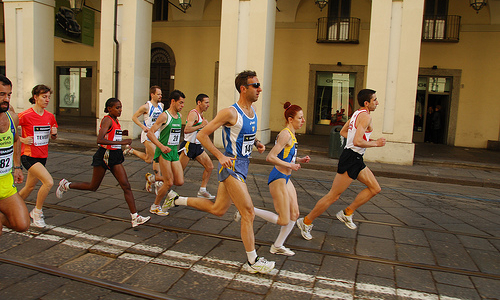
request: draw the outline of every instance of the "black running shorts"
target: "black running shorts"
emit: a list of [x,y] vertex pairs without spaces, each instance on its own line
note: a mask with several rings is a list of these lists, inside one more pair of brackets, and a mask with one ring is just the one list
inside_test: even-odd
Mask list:
[[347,171],[349,177],[355,180],[358,176],[361,170],[363,170],[366,166],[363,160],[363,155],[360,154],[350,149],[344,149],[340,157],[338,166],[337,173],[342,174]]

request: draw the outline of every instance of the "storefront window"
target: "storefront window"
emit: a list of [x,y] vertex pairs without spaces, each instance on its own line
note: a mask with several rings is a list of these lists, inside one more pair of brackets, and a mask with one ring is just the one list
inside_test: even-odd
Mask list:
[[57,115],[87,116],[92,114],[96,111],[92,109],[92,94],[93,88],[92,83],[93,71],[92,67],[82,67],[75,66],[71,67],[57,67],[57,95],[56,100],[58,105]]
[[428,88],[429,86],[429,92],[441,92],[439,93],[446,92],[450,92],[451,79],[450,78],[438,77],[430,77],[429,79],[429,83]]
[[343,125],[353,113],[354,109],[354,102],[355,74],[347,73],[321,72],[317,72],[316,85],[315,118],[315,124],[324,125]]

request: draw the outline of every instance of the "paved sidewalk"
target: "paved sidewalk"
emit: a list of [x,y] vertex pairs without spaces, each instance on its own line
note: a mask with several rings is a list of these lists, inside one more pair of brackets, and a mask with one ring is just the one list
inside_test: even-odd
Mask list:
[[[416,149],[415,162],[413,166],[406,166],[367,162],[367,164],[376,176],[426,181],[442,183],[451,183],[470,186],[500,188],[500,152],[481,149],[472,149],[430,144],[417,144]],[[299,156],[310,155],[312,161],[308,164],[303,164],[302,168],[335,171],[339,160],[328,157],[328,136],[321,140],[318,136],[304,135],[299,135]],[[60,131],[59,138],[51,143],[57,145],[70,146],[76,149],[88,149],[96,146],[96,136],[81,133]],[[268,164],[265,160],[267,153],[272,148],[273,143],[266,145],[267,151],[261,155],[255,150],[252,155],[252,163],[263,164]],[[139,139],[135,139],[132,144],[133,147],[143,151],[144,148]]]
[[[0,258],[9,257],[49,266],[53,269],[160,294],[168,298],[209,300],[242,299],[368,299],[443,300],[500,299],[500,189],[381,177],[382,192],[355,212],[354,220],[359,226],[357,230],[350,230],[335,218],[335,214],[347,205],[364,186],[356,182],[314,223],[311,241],[304,240],[296,226],[285,244],[297,253],[293,257],[270,255],[269,248],[280,228],[256,217],[254,227],[258,254],[277,262],[276,270],[270,275],[252,275],[241,269],[246,257],[239,237],[240,224],[232,220],[234,206],[221,218],[186,207],[173,207],[167,217],[153,215],[148,223],[134,229],[130,227],[129,213],[120,188],[111,174],[107,174],[98,192],[70,190],[60,200],[54,196],[55,186],[50,192],[44,210],[48,227],[44,229],[32,228],[27,233],[19,234],[5,230],[0,238]],[[5,263],[0,265],[0,299],[125,299],[102,288],[94,288],[71,282],[66,279],[26,270]],[[47,167],[56,182],[63,177],[73,180],[89,180],[92,174],[91,159],[95,146],[75,151],[63,151],[51,146]],[[293,172],[292,181],[296,187],[302,217],[311,210],[318,199],[328,192],[334,175],[332,171],[305,169]],[[140,214],[147,215],[155,195],[144,191],[144,174],[152,168],[135,157],[128,157],[124,162]],[[266,183],[271,166],[251,163],[247,183],[250,194],[256,207],[273,210],[273,203]],[[190,162],[186,171],[186,183],[174,189],[183,196],[195,196],[203,170],[196,162]],[[214,194],[218,180],[214,170],[207,189]],[[27,200],[30,210],[37,194],[33,193]]]

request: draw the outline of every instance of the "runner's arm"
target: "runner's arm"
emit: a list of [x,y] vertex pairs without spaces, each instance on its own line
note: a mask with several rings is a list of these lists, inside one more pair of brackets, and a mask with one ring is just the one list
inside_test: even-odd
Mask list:
[[344,137],[346,139],[347,139],[349,124],[350,118],[344,125],[341,130],[340,133],[340,135]]
[[14,113],[13,115],[12,113],[12,118],[16,129],[14,137],[14,149],[13,162],[14,170],[13,174],[14,182],[17,183],[22,183],[24,179],[24,178],[21,167],[21,144],[20,140],[18,127],[19,121],[18,115]]
[[237,117],[236,110],[231,108],[225,108],[218,113],[215,118],[211,121],[197,134],[197,138],[205,149],[214,155],[218,159],[222,166],[227,167],[231,167],[233,158],[230,158],[223,155],[212,142],[208,136],[224,125],[233,125],[237,122]]
[[147,132],[148,130],[148,129],[138,118],[142,115],[146,114],[147,112],[147,104],[143,104],[133,115],[132,118],[133,122],[139,126],[143,131]]
[[290,163],[292,162],[286,162],[278,158],[278,154],[291,142],[292,138],[288,130],[284,130],[279,133],[277,139],[276,143],[270,151],[265,160],[277,166],[294,170],[298,170],[300,168],[300,164]]
[[363,113],[358,115],[356,122],[356,127],[357,129],[353,141],[354,146],[364,148],[377,147],[381,147],[385,145],[386,139],[384,138],[380,138],[376,140],[367,141],[364,139],[364,135],[371,122],[371,117],[368,113]]
[[193,111],[191,111],[188,115],[186,125],[184,129],[184,133],[191,133],[197,131],[197,130],[202,128],[207,125],[208,122],[204,119],[203,118],[202,123],[196,126],[194,126],[194,124],[197,119],[197,112]]
[[167,122],[168,117],[166,113],[162,113],[157,119],[151,128],[147,132],[147,136],[152,143],[159,147],[162,152],[165,153],[169,153],[171,150],[171,148],[164,145],[159,141],[155,134],[164,123]]
[[121,141],[112,141],[104,138],[104,137],[108,131],[112,126],[112,120],[109,118],[103,118],[102,122],[101,123],[101,127],[98,134],[97,140],[97,144],[106,145],[127,145],[131,144],[132,140],[130,139],[125,139]]

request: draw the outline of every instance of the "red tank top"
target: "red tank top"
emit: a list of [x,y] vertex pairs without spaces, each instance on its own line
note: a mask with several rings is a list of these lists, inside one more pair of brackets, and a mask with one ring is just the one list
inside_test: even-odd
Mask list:
[[[102,127],[102,121],[107,117],[111,119],[112,121],[112,125],[104,137],[106,139],[110,141],[122,141],[122,132],[121,127],[117,119],[116,121],[108,115],[102,119],[100,127],[101,125]],[[121,149],[121,145],[99,145],[102,147],[106,149],[113,150]]]

